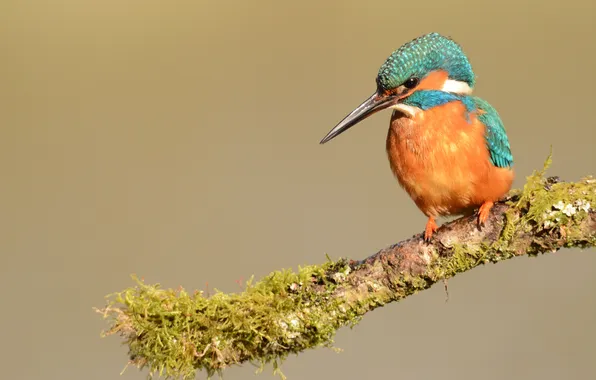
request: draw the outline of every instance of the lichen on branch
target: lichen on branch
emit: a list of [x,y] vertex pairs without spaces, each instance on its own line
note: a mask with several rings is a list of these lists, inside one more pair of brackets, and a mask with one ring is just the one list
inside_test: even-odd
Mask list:
[[107,307],[95,309],[110,321],[111,327],[104,335],[120,334],[129,348],[130,363],[141,368],[148,367],[150,376],[158,374],[167,378],[193,378],[197,370],[203,370],[210,376],[232,365],[250,362],[262,366],[272,362],[275,371],[282,375],[277,364],[291,354],[318,347],[332,347],[334,334],[342,326],[353,326],[369,311],[428,288],[437,282],[486,263],[494,263],[518,256],[553,252],[564,247],[590,247],[596,245],[596,179],[588,177],[576,182],[560,182],[556,177],[544,178],[545,168],[529,177],[523,190],[512,191],[508,199],[495,205],[486,224],[478,228],[475,215],[467,215],[444,225],[428,244],[423,241],[420,234],[384,249],[366,259],[358,261],[343,259],[299,268],[297,272],[290,270],[276,271],[255,283],[248,281],[244,292],[231,294],[219,292],[209,296],[200,291],[189,293],[182,289],[163,289],[158,285],[148,285],[134,276],[137,285],[109,296]]

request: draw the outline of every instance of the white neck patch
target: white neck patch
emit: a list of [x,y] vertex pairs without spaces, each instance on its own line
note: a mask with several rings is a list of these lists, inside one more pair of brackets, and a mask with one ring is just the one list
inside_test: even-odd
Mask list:
[[447,79],[443,85],[442,89],[440,90],[447,92],[464,95],[468,95],[472,93],[472,90],[467,83],[460,81],[449,79]]

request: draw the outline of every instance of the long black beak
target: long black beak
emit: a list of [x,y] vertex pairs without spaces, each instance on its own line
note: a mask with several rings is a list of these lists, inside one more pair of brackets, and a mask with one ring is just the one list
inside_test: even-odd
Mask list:
[[396,100],[396,96],[392,95],[380,95],[376,92],[349,114],[332,129],[319,143],[323,144],[337,136],[371,115],[394,104]]

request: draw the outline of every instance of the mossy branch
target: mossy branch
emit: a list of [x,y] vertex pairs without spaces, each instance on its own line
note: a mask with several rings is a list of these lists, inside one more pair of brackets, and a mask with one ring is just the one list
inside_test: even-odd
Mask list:
[[489,262],[495,263],[519,256],[553,252],[565,247],[588,247],[596,245],[596,179],[589,177],[574,183],[559,182],[557,178],[544,179],[542,170],[530,176],[522,191],[514,191],[506,201],[496,204],[489,219],[482,228],[478,228],[475,215],[465,216],[443,226],[434,236],[431,243],[422,242],[420,235],[391,246],[361,261],[340,260],[299,268],[297,273],[290,270],[276,271],[254,284],[249,281],[244,292],[237,294],[218,293],[208,296],[196,290],[192,295],[183,290],[162,289],[157,285],[148,285],[136,278],[137,286],[112,295],[106,307],[96,310],[110,320],[111,326],[106,335],[119,333],[129,347],[130,363],[141,368],[148,367],[150,376],[157,374],[170,378],[193,378],[197,369],[204,370],[210,376],[231,365],[249,362],[264,365],[272,362],[275,370],[279,373],[278,363],[290,354],[321,346],[332,347],[335,331],[343,326],[353,326],[369,311],[431,287],[434,283]]

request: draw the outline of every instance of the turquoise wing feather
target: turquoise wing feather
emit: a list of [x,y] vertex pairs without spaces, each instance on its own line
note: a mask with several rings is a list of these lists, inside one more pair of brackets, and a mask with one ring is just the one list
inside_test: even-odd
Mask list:
[[506,132],[500,117],[495,109],[487,102],[482,99],[476,97],[472,97],[478,111],[482,111],[478,113],[478,120],[482,122],[486,128],[485,140],[488,148],[492,164],[500,168],[513,167],[513,158],[510,146]]

